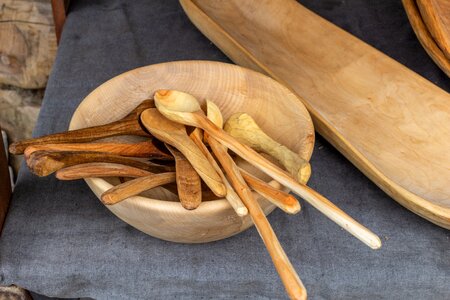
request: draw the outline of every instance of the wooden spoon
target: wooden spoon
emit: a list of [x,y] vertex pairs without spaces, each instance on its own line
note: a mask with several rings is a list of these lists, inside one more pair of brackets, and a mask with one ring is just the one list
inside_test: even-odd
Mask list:
[[169,154],[164,152],[155,146],[152,141],[143,141],[145,142],[133,143],[75,143],[53,144],[40,144],[27,147],[24,152],[26,160],[33,152],[42,150],[56,152],[66,151],[77,152],[100,152],[124,156],[137,157],[142,157],[165,160],[171,160],[174,158]]
[[114,163],[84,163],[69,167],[58,170],[55,175],[59,180],[74,180],[88,178],[115,177],[129,177],[134,178],[146,176],[153,174],[148,171],[138,168],[126,165]]
[[175,159],[176,178],[176,182],[178,190],[178,196],[182,206],[186,209],[191,210],[197,208],[201,204],[202,198],[202,193],[201,182],[200,178],[198,174],[183,154],[176,149],[166,143],[166,146]]
[[244,216],[248,214],[248,210],[239,197],[236,193],[214,158],[208,150],[206,146],[203,142],[198,128],[196,128],[190,135],[190,137],[206,157],[210,163],[222,179],[227,190],[226,196],[225,197],[232,207],[238,216]]
[[290,214],[294,214],[298,213],[301,209],[297,199],[291,195],[287,193],[272,186],[249,173],[241,168],[239,168],[242,176],[248,185],[259,194],[281,209],[285,212]]
[[59,133],[48,135],[41,137],[22,141],[14,143],[9,146],[9,152],[13,154],[23,154],[23,153],[27,147],[42,144],[78,143],[88,142],[108,137],[124,135],[150,136],[141,126],[139,122],[139,114],[146,109],[154,107],[154,103],[153,100],[144,100],[140,105],[135,108],[132,112],[122,119],[108,124]]
[[226,189],[220,177],[194,142],[189,138],[183,125],[170,121],[162,115],[155,109],[146,109],[141,115],[141,120],[144,126],[156,137],[160,140],[177,148],[186,157],[203,180],[214,193],[217,197],[224,197],[226,194]]
[[[278,273],[291,299],[306,299],[307,292],[304,286],[280,244],[272,228],[259,204],[254,198],[252,193],[242,176],[237,166],[227,151],[226,147],[210,136],[206,134],[206,138],[211,148],[227,174],[235,190],[245,204],[249,211],[251,218],[255,225],[270,255]],[[223,120],[220,111],[214,103],[207,101],[208,113],[208,117],[218,128],[222,128]]]
[[112,205],[122,201],[129,197],[137,195],[147,190],[166,184],[171,183],[176,181],[175,172],[166,172],[168,173],[153,174],[131,180],[113,187],[101,195],[101,200],[105,205]]
[[198,127],[202,129],[237,154],[285,186],[289,188],[343,228],[373,249],[377,249],[381,247],[381,241],[378,236],[360,224],[327,199],[309,187],[299,183],[288,174],[247,146],[240,143],[205,117],[205,116],[199,105],[198,101],[191,95],[177,91],[160,90],[155,93],[155,103],[158,109],[163,115],[172,120],[183,124]]
[[311,174],[311,169],[310,164],[299,155],[291,150],[275,141],[270,137],[259,127],[251,116],[245,113],[235,113],[227,121],[223,129],[240,142],[252,148],[257,151],[266,153],[272,156],[286,168],[293,177],[297,179],[300,183],[305,184],[308,180]]
[[155,173],[174,171],[172,166],[159,165],[141,160],[124,157],[105,153],[91,152],[69,152],[71,151],[60,152],[36,151],[32,153],[26,161],[27,165],[33,173],[39,176],[46,176],[60,169],[80,164],[96,162],[115,163],[126,165],[138,168]]

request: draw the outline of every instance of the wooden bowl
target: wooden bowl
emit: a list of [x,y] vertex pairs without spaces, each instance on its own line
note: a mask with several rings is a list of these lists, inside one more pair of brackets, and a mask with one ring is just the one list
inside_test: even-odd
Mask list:
[[[152,97],[157,89],[174,89],[190,93],[203,102],[206,98],[216,103],[222,111],[225,120],[232,114],[238,112],[248,112],[272,138],[298,152],[308,160],[312,153],[314,141],[314,128],[310,117],[306,109],[297,97],[286,88],[267,76],[235,65],[206,61],[179,61],[142,67],[122,74],[102,84],[86,97],[75,112],[70,123],[70,130],[108,123],[122,118],[143,100]],[[188,243],[198,243],[219,240],[241,232],[251,226],[252,222],[249,216],[239,218],[225,199],[221,199],[203,202],[197,209],[190,211],[183,208],[174,195],[160,188],[147,191],[144,195],[132,197],[112,206],[107,206],[116,216],[138,229],[152,236],[170,241]],[[97,197],[117,183],[117,179],[108,179],[94,178],[85,180]],[[267,215],[276,207],[258,196],[258,200]]]

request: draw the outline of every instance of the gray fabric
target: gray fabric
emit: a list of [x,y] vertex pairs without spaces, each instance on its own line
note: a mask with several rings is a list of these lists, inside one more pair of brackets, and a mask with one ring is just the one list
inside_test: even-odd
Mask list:
[[[48,296],[73,297],[85,296],[100,299],[212,298],[283,299],[287,296],[268,255],[254,227],[235,237],[221,241],[199,245],[176,244],[155,239],[125,224],[103,207],[83,181],[61,182],[52,177],[38,179],[22,166],[0,243],[0,278],[2,284],[15,283]],[[449,232],[432,224],[409,212],[382,192],[322,138],[318,137],[312,161],[313,174],[309,185],[327,196],[348,213],[380,235],[384,244],[381,250],[373,252],[302,200],[303,209],[297,216],[289,216],[279,211],[272,213],[269,219],[283,246],[307,288],[311,299],[445,299],[450,297],[450,250]],[[187,59],[229,60],[193,27],[176,1],[73,1],[64,30],[56,61],[48,85],[35,136],[66,130],[73,111],[86,95],[105,80],[133,68],[159,62]],[[420,46],[411,30],[399,1],[308,1],[303,2],[326,17],[362,38],[446,89],[450,90],[449,80],[431,61]]]

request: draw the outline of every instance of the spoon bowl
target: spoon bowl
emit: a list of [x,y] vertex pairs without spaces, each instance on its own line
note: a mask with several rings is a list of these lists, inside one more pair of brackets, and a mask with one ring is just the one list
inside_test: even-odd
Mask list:
[[[245,112],[252,116],[264,131],[275,140],[307,159],[311,157],[314,141],[314,130],[309,114],[298,98],[282,85],[264,75],[235,65],[205,61],[180,61],[147,66],[124,73],[102,84],[84,99],[74,114],[70,126],[70,130],[108,123],[122,118],[126,115],[143,100],[153,96],[156,91],[162,89],[180,90],[195,96],[202,106],[207,98],[219,106],[225,122],[233,113]],[[107,206],[116,216],[138,229],[152,236],[170,241],[188,243],[200,243],[223,239],[243,231],[253,224],[249,216],[239,217],[226,199],[203,201],[194,211],[183,208],[176,195],[162,188],[155,188],[140,195],[132,197],[114,205]],[[116,178],[89,178],[85,181],[99,198],[103,192],[120,183]],[[276,206],[254,193],[265,214],[270,213]],[[115,139],[128,142],[142,141],[142,137],[116,137]],[[266,181],[269,179],[254,169],[248,169],[253,174]]]

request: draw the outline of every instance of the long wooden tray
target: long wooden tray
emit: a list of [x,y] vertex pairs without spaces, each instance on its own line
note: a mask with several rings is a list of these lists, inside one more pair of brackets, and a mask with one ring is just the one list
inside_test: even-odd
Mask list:
[[330,142],[384,191],[404,206],[419,215],[450,230],[450,95],[438,87],[372,47],[308,10],[293,0],[227,0],[180,0],[185,11],[193,23],[230,58],[236,63],[268,74],[287,86],[301,98],[311,114],[318,132]]

